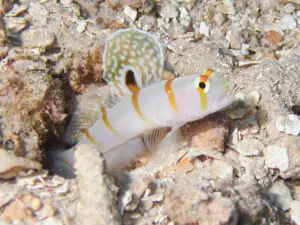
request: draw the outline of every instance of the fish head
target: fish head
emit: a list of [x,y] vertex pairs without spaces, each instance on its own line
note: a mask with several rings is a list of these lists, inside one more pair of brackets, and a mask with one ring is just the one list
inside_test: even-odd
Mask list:
[[196,120],[204,117],[210,114],[221,110],[230,106],[235,101],[234,96],[230,93],[229,89],[224,80],[217,72],[211,69],[207,69],[199,74],[195,74],[188,76],[182,77],[181,85],[178,85],[178,91],[176,95],[177,100],[180,111],[178,116],[178,120],[187,122]]

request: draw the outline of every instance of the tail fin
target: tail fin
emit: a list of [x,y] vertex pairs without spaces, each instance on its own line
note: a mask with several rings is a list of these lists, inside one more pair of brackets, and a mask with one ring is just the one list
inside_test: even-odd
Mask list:
[[75,178],[76,175],[75,175],[73,167],[74,163],[74,155],[75,151],[73,147],[69,149],[65,150],[60,150],[48,151],[46,154],[46,162],[51,173],[68,178]]

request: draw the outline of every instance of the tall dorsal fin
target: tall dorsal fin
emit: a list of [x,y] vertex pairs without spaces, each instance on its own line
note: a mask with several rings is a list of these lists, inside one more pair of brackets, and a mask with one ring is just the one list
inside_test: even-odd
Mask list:
[[103,109],[107,110],[116,104],[120,100],[114,88],[107,86],[100,87],[96,85],[90,85],[86,91],[83,94],[76,97],[75,110],[69,123],[65,136],[65,141],[68,143],[73,145],[77,143],[83,135],[83,130],[87,130],[101,117],[103,113]]
[[150,34],[140,30],[130,28],[117,31],[107,38],[105,45],[105,48],[103,60],[104,70],[103,77],[109,85],[116,87],[116,88],[121,96],[136,92],[138,90],[155,82],[162,80],[164,59],[162,47],[156,38]]

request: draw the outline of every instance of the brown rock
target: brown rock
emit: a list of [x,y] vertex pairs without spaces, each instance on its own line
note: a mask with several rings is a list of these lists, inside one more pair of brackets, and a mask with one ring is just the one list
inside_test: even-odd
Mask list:
[[183,178],[183,179],[178,180],[177,184],[172,185],[167,188],[165,194],[165,198],[163,207],[168,217],[177,224],[199,224],[203,225],[232,224],[232,225],[237,223],[237,212],[235,207],[232,201],[226,198],[222,197],[217,194],[211,194],[203,187],[198,183],[197,185],[188,180]]
[[218,115],[210,116],[209,118],[198,121],[192,122],[183,127],[182,130],[183,141],[186,142],[189,147],[199,147],[207,149],[215,149],[220,152],[224,152],[224,143],[229,131],[229,125],[228,121],[225,117],[220,114],[216,114]]
[[17,157],[14,155],[8,152],[3,149],[0,149],[0,178],[7,179],[11,178],[17,175],[21,171],[31,169],[35,169],[40,170],[42,166],[41,165],[40,163],[25,159],[21,157]]
[[264,33],[264,37],[262,41],[265,44],[273,49],[277,49],[279,47],[279,43],[285,38],[278,32],[273,30],[269,30],[271,31],[268,31]]
[[17,198],[5,207],[3,212],[0,217],[0,221],[10,222],[11,221],[15,220],[20,221],[24,221],[33,220],[34,218],[34,211],[38,210],[41,206],[41,202],[39,198],[34,195],[30,193]]

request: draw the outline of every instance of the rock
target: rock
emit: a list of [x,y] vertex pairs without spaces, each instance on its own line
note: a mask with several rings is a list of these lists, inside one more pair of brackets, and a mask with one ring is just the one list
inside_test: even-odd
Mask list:
[[0,46],[0,57],[3,58],[7,56],[9,49],[9,47],[7,46]]
[[289,169],[289,159],[288,152],[287,148],[283,148],[275,145],[269,145],[268,147],[264,149],[265,162],[267,167],[270,168],[278,168],[279,170],[284,172],[285,171]]
[[24,12],[28,9],[28,6],[24,5],[22,5],[14,4],[12,10],[7,13],[6,12],[6,16],[11,17],[15,17]]
[[69,182],[67,181],[65,181],[64,184],[59,187],[60,188],[55,189],[55,193],[58,195],[66,195],[64,194],[68,193],[69,189]]
[[214,17],[214,22],[219,26],[220,26],[225,22],[225,18],[223,14],[221,12],[217,12],[214,16],[213,19]]
[[[77,210],[76,224],[88,224],[92,225],[103,224],[121,224],[121,221],[119,213],[117,209],[117,196],[116,196],[118,189],[113,183],[111,179],[104,173],[104,164],[103,160],[100,156],[100,153],[94,145],[80,145],[75,153],[75,166],[80,196],[79,202]],[[90,210],[92,208],[98,210]]]
[[176,7],[173,6],[169,4],[168,4],[164,6],[163,5],[160,11],[159,12],[160,16],[164,18],[177,18],[178,14],[179,14],[176,8]]
[[285,16],[281,18],[277,25],[282,29],[285,30],[291,30],[295,29],[297,25],[296,21],[292,15],[288,14],[286,15]]
[[[35,27],[41,27],[41,28],[47,24],[47,21],[49,16],[49,12],[43,5],[38,2],[31,2],[29,6],[28,12],[32,19],[34,24],[35,24]],[[35,41],[38,39],[34,39]]]
[[198,147],[204,149],[214,149],[220,152],[223,152],[225,147],[224,145],[226,137],[229,131],[228,122],[226,118],[222,117],[213,116],[208,119],[197,121],[189,123],[184,127],[182,129],[182,137],[183,141],[187,142],[187,146],[192,147]]
[[74,2],[73,1],[73,0],[60,0],[60,3],[64,5],[69,5]]
[[24,31],[22,34],[23,47],[28,48],[37,48],[35,47],[42,48],[46,48],[50,46],[54,43],[55,38],[54,34],[50,31],[48,31],[45,29],[29,29],[31,30]]
[[256,139],[245,139],[243,140],[237,144],[237,151],[242,155],[247,156],[260,155],[262,152],[264,148],[264,144],[260,141]]
[[37,212],[39,217],[43,219],[50,217],[53,217],[55,214],[55,209],[52,204],[48,202],[49,203],[44,204],[42,208],[39,212]]
[[33,169],[39,170],[43,167],[40,163],[22,158],[23,157],[17,157],[11,153],[10,153],[3,149],[0,149],[0,161],[1,159],[0,168],[0,178],[5,179],[9,179],[14,177],[17,176],[20,171],[28,170]]
[[283,11],[288,14],[293,13],[295,11],[295,7],[292,3],[288,3],[283,6]]
[[27,22],[24,18],[16,17],[8,17],[5,19],[6,25],[6,30],[12,31],[17,33],[21,31],[26,28],[27,24]]
[[291,207],[290,211],[291,219],[298,225],[300,225],[300,201],[292,201],[291,203]]
[[37,223],[37,225],[63,225],[63,221],[62,223],[58,218],[54,217],[50,217],[46,219],[41,221],[42,222]]
[[269,30],[264,33],[264,38],[266,41],[265,43],[269,46],[274,48],[276,49],[278,45],[278,43],[282,41],[284,38],[282,34],[281,33],[274,30]]
[[249,93],[250,94],[246,96],[244,100],[245,104],[251,108],[255,108],[258,104],[261,98],[261,96],[260,92],[256,91],[252,91]]
[[204,22],[201,22],[200,24],[199,33],[205,35],[205,36],[209,36],[209,29],[208,25]]
[[242,43],[241,49],[241,53],[244,55],[248,55],[249,53],[248,48],[249,50],[250,45]]
[[265,166],[264,158],[262,157],[249,157],[241,155],[239,157],[239,161],[244,168],[243,173],[245,169],[245,173],[242,174],[242,180],[247,183],[248,182],[252,182],[254,179],[255,178],[260,181],[267,177],[268,171],[268,170]]
[[225,161],[218,160],[214,160],[211,165],[211,170],[212,178],[215,179],[219,179],[217,178],[224,179],[229,178],[230,180],[233,176],[233,166],[227,162]]
[[195,5],[197,1],[198,0],[178,0],[179,3],[183,3],[185,5],[187,9],[191,10]]
[[131,203],[133,199],[133,195],[132,195],[131,191],[126,191],[124,195],[121,200],[120,207],[120,212],[122,216],[124,213],[125,208]]
[[76,29],[76,30],[78,33],[82,33],[86,30],[87,26],[87,23],[84,21],[78,21],[78,23],[77,21],[78,25]]
[[234,120],[236,119],[240,119],[244,118],[247,111],[246,111],[245,107],[241,106],[238,106],[234,108],[227,111],[226,110],[226,114],[229,118],[230,116],[230,119]]
[[188,12],[184,7],[180,7],[179,9],[180,17],[179,15],[179,20],[180,24],[181,24],[186,27],[188,27],[189,26],[191,22],[191,18]]
[[125,6],[124,9],[124,13],[130,20],[130,22],[134,22],[136,20],[137,16],[137,10],[132,8],[128,6]]
[[30,193],[22,197],[22,202],[23,202],[25,207],[31,208],[32,210],[36,212],[37,211],[41,208],[42,204],[41,200],[37,197],[34,195]]
[[[165,198],[163,203],[163,207],[166,214],[176,224],[197,224],[206,225],[229,224],[233,225],[237,224],[237,210],[233,202],[229,199],[221,196],[217,194],[211,194],[205,191],[205,189],[198,180],[198,187],[196,184],[190,183],[192,181],[182,181],[183,179],[174,184],[166,188],[165,193]],[[185,187],[189,187],[188,189]]]
[[234,4],[234,1],[232,0],[223,0],[223,2],[222,9],[224,13],[229,15],[233,15],[237,12],[236,11]]
[[156,21],[154,16],[152,15],[142,15],[137,22],[138,27],[142,28],[144,30],[148,31],[153,29],[156,25]]
[[231,29],[227,31],[226,38],[229,42],[230,44],[230,48],[237,49],[241,49],[242,39],[241,39],[239,31],[235,29]]
[[291,192],[287,186],[285,185],[283,181],[276,181],[272,186],[269,191],[269,194],[272,201],[281,209],[285,211],[289,209],[291,205],[292,200]]
[[256,134],[259,133],[260,128],[257,119],[254,117],[256,116],[250,116],[246,118],[245,118],[243,122],[241,123],[239,127],[240,131],[241,134],[245,136],[246,135],[252,134]]
[[34,195],[30,193],[24,195],[17,198],[4,207],[4,209],[0,216],[0,221],[8,221],[6,222],[15,221],[31,221],[34,217],[34,212],[38,210],[41,206],[41,202],[39,198]]
[[294,114],[291,114],[285,117],[281,116],[277,118],[276,123],[276,128],[281,132],[285,132],[283,133],[294,135],[296,136],[300,134],[300,120],[298,116]]

